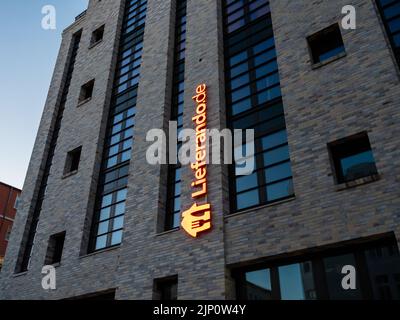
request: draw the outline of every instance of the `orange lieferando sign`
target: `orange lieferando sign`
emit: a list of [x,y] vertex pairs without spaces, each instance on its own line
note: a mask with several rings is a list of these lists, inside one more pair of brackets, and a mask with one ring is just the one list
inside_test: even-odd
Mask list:
[[192,119],[196,127],[196,162],[191,164],[191,168],[194,173],[194,180],[191,185],[193,186],[192,198],[194,202],[190,209],[187,210],[182,213],[182,217],[181,226],[189,235],[195,238],[201,233],[211,229],[211,206],[208,202],[207,197],[207,152],[206,145],[207,135],[206,131],[207,127],[207,87],[204,83],[196,87],[196,94],[193,98],[196,104],[196,112]]

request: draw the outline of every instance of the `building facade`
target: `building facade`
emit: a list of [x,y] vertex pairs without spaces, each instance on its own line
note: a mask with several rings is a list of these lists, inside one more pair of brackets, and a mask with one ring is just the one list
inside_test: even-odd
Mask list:
[[22,191],[16,188],[0,182],[0,232],[0,271],[3,264],[6,251],[10,237],[11,231],[15,218],[17,206],[19,201],[19,196]]
[[[353,0],[357,16],[355,30],[342,27],[344,0],[303,1],[275,0],[124,0],[104,1],[90,0],[88,9],[65,32],[23,190],[22,198],[0,280],[0,299],[53,299],[76,298],[151,299],[400,299],[400,225],[399,168],[397,164],[400,153],[400,87],[399,54],[400,0]],[[196,105],[192,98],[199,88],[207,90],[207,128],[255,129],[255,169],[251,175],[240,176],[235,165],[207,164],[207,203],[211,205],[211,219],[204,219],[197,227],[210,223],[211,229],[191,238],[180,226],[182,217],[193,204],[193,171],[189,165],[150,165],[145,156],[150,145],[145,136],[152,129],[169,129],[171,121],[177,121],[176,129],[193,128]],[[56,268],[57,290],[44,290],[41,286],[43,265],[52,265]],[[342,282],[348,272],[356,274],[355,284],[347,291]],[[204,167],[195,174],[201,187]],[[170,148],[167,153],[175,155],[181,147]]]

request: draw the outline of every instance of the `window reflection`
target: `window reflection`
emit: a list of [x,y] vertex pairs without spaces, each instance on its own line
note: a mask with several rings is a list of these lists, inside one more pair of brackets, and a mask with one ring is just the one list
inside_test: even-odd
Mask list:
[[304,262],[306,263],[295,264],[279,267],[279,275],[281,295],[281,300],[312,300],[316,299],[316,294],[314,282],[311,262]]
[[347,181],[356,179],[360,177],[376,174],[376,170],[375,161],[371,150],[368,151],[362,152],[358,154],[347,157],[341,159],[341,167],[343,175]]
[[380,248],[374,248],[366,251],[365,254],[371,281],[373,292],[375,299],[385,300],[400,299],[400,256],[396,246],[387,246]]
[[374,157],[372,152],[371,147],[367,133],[363,133],[354,135],[329,144],[329,146],[331,153],[332,159],[335,165],[337,182],[342,183],[347,182],[377,174],[377,170]]
[[[334,249],[327,252],[317,253],[315,257],[289,264],[272,262],[271,264],[257,270],[245,271],[239,271],[238,293],[240,298],[255,300],[269,300],[273,299],[292,300],[314,300],[318,299],[341,300],[361,300],[365,299],[386,300],[400,300],[400,255],[395,238],[391,242],[379,243],[373,243],[367,247],[363,245],[358,248],[351,247],[347,252],[340,248],[340,253]],[[356,272],[355,277],[355,289],[345,289],[342,282],[349,273],[342,273],[343,266],[353,266]]]
[[325,61],[342,53],[345,53],[345,49],[340,29],[338,23],[317,33],[308,38],[309,47],[312,54],[313,63],[319,63]]
[[119,59],[116,69],[115,87],[108,118],[108,125],[106,133],[102,168],[100,173],[97,200],[97,208],[94,219],[89,251],[95,251],[120,244],[122,240],[125,209],[125,203],[127,195],[127,185],[129,170],[129,163],[132,154],[133,140],[134,117],[136,113],[136,101],[142,53],[144,29],[142,25],[146,17],[147,0],[129,0],[126,5],[124,22],[122,29],[119,51]]
[[327,283],[329,294],[330,299],[335,300],[348,300],[361,299],[362,297],[360,289],[359,280],[356,276],[356,290],[345,290],[342,286],[342,280],[344,276],[341,272],[343,267],[347,265],[356,266],[355,258],[353,254],[347,254],[333,257],[325,258],[324,260],[324,264]]
[[[280,141],[274,146],[275,140],[285,140],[286,128],[282,103],[279,74],[268,0],[245,1],[236,1],[224,0],[225,30],[225,45],[227,88],[228,120],[230,129],[255,129],[255,147],[256,151],[255,162],[256,167],[253,175],[249,177],[234,176],[234,169],[232,165],[231,184],[234,198],[232,202],[232,211],[243,210],[287,198],[293,196],[292,175],[287,141]],[[275,146],[280,150],[274,150]]]
[[260,270],[251,272],[247,272],[245,276],[246,280],[246,288],[247,298],[250,300],[272,300],[272,291],[270,271],[269,269]]

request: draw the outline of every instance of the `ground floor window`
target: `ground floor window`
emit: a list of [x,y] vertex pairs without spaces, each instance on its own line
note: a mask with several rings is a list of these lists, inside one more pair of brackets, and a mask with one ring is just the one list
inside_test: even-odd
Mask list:
[[[314,249],[312,253],[306,253],[294,258],[286,258],[234,270],[233,274],[236,280],[237,288],[237,295],[239,299],[258,300],[315,300],[319,299],[342,300],[359,300],[370,299],[383,300],[400,299],[400,257],[396,240],[392,237],[377,241],[360,244],[342,245],[324,250]],[[354,285],[350,289],[343,284],[343,279],[348,285],[352,279]],[[346,266],[353,267],[354,273],[346,270]],[[353,279],[347,277],[355,275]]]
[[77,296],[65,299],[66,300],[84,300],[91,301],[89,300],[96,301],[110,301],[115,300],[116,289],[112,289],[110,290],[100,292],[92,293],[80,296]]

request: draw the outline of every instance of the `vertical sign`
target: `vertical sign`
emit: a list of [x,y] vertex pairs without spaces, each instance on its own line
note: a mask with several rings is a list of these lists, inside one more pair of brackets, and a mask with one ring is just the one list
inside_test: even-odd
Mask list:
[[193,98],[196,104],[196,112],[192,119],[196,127],[196,162],[191,164],[191,168],[194,173],[194,180],[191,185],[193,189],[192,196],[194,203],[191,208],[183,212],[181,224],[182,228],[191,236],[195,238],[201,233],[211,229],[211,206],[208,202],[207,197],[207,166],[206,162],[207,158],[207,151],[206,147],[207,139],[207,88],[206,84],[202,84],[196,87],[196,94]]

